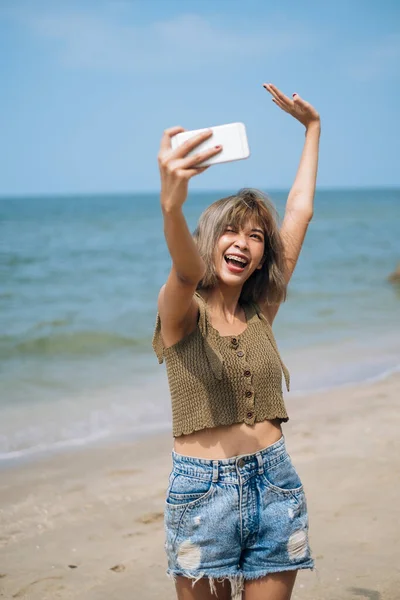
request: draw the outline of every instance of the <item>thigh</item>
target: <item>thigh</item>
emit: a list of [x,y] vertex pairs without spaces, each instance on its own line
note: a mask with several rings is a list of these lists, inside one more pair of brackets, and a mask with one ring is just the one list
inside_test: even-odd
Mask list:
[[297,575],[297,571],[285,571],[287,572],[274,573],[258,579],[250,581],[246,581],[244,589],[243,600],[290,600],[295,581]]
[[203,578],[197,581],[194,585],[192,580],[184,577],[178,576],[176,579],[175,583],[178,600],[231,600],[231,586],[228,578],[221,582],[213,581],[214,593],[212,592],[208,578]]

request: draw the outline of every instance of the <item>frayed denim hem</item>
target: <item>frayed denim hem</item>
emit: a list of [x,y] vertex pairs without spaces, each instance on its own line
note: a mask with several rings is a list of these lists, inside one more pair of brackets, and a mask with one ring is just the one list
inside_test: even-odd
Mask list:
[[184,571],[167,569],[166,575],[175,582],[178,575],[186,578],[192,580],[192,588],[201,579],[208,579],[211,593],[217,596],[216,583],[221,583],[227,579],[231,586],[231,594],[232,600],[241,600],[245,582],[260,579],[271,574],[289,571],[303,570],[307,569],[314,570],[315,568],[313,559],[305,563],[297,565],[289,565],[282,567],[267,568],[259,571],[249,573],[239,572],[235,574],[219,574],[212,576],[208,575],[204,572],[193,575]]
[[192,580],[192,588],[201,579],[208,579],[210,587],[211,594],[217,596],[216,583],[221,583],[226,580],[228,580],[231,586],[231,600],[241,600],[244,589],[244,582],[242,573],[233,574],[222,574],[210,576],[203,572],[201,572],[195,576],[183,571],[177,570],[172,570],[168,569],[166,572],[167,576],[175,582],[178,575]]
[[309,569],[313,571],[315,569],[314,560],[307,561],[309,562],[296,565],[296,564],[279,567],[268,568],[250,573],[244,572],[241,573],[245,581],[249,581],[256,580],[271,574],[278,573],[282,573],[288,571],[292,571]]

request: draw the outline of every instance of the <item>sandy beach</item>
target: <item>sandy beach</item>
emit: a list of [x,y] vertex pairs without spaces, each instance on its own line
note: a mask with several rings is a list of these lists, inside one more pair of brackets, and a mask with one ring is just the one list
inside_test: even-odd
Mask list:
[[[174,600],[174,584],[165,576],[166,558],[164,554],[163,509],[165,492],[171,461],[172,437],[164,434],[134,442],[89,447],[4,469],[0,473],[0,597],[36,600],[70,599],[101,600],[155,599]],[[399,491],[400,453],[399,418],[400,374],[394,374],[385,380],[313,394],[305,398],[288,398],[287,405],[291,419],[284,427],[287,446],[302,478],[307,494],[310,517],[310,540],[316,564],[316,571],[299,573],[293,597],[297,600],[345,600],[349,599],[396,600],[400,599],[400,512]]]

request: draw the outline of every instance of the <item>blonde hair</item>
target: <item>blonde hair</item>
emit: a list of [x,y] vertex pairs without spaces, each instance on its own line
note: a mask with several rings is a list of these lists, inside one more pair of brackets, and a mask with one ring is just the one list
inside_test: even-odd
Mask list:
[[278,226],[278,216],[275,208],[266,195],[259,190],[244,188],[234,195],[223,198],[210,205],[201,215],[196,229],[193,236],[200,254],[206,265],[206,274],[197,286],[198,290],[216,287],[218,283],[214,262],[214,251],[218,241],[228,225],[239,229],[244,227],[249,220],[255,221],[264,231],[265,246],[264,250],[262,268],[255,270],[243,286],[240,298],[243,302],[267,303],[271,304],[283,302],[286,297],[286,284],[284,274],[285,265],[283,245]]

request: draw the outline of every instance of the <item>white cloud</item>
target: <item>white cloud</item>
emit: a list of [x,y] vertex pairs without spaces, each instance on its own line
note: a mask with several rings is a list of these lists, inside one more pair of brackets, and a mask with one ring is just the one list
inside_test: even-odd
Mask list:
[[303,28],[287,24],[280,30],[276,30],[271,23],[267,28],[256,24],[249,30],[234,31],[212,23],[205,18],[195,14],[181,15],[171,19],[144,25],[132,24],[132,15],[129,22],[121,22],[121,13],[97,15],[79,12],[64,14],[24,14],[24,23],[40,38],[51,40],[55,43],[63,63],[69,67],[113,71],[131,72],[158,71],[173,69],[177,71],[211,65],[222,65],[232,63],[242,58],[257,57],[270,57],[293,51],[300,46],[304,49],[310,48],[315,41],[315,37]]
[[400,34],[394,33],[388,35],[377,42],[360,47],[355,55],[348,65],[348,70],[351,76],[358,81],[367,83],[377,79],[389,77],[398,77],[400,74]]

